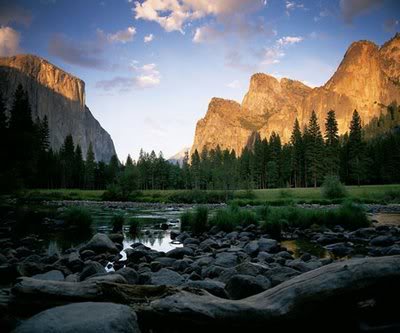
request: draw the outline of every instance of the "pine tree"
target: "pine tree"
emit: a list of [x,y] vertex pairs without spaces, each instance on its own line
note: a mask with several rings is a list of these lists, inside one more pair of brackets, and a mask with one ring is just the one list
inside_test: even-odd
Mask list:
[[193,186],[194,189],[200,189],[200,156],[197,150],[197,148],[192,155],[191,160],[191,166]]
[[44,119],[38,123],[39,129],[40,147],[41,151],[46,152],[49,150],[50,146],[50,138],[49,140],[50,134],[48,122],[48,119],[46,115],[42,118]]
[[92,143],[90,143],[87,152],[85,166],[85,188],[88,189],[94,189],[95,187],[95,182],[96,166],[95,155],[93,149]]
[[327,173],[333,175],[338,175],[340,166],[340,156],[339,158],[340,151],[338,129],[338,125],[336,119],[335,111],[329,111],[326,119],[325,128],[326,128],[325,135],[325,148],[326,146],[325,153],[326,154],[325,161],[325,168]]
[[79,188],[83,188],[84,182],[84,178],[85,166],[83,158],[82,150],[79,144],[77,144],[75,149],[74,156],[73,177],[73,179],[74,187]]
[[294,187],[300,187],[301,185],[302,176],[303,154],[303,139],[299,123],[296,117],[294,124],[290,141],[292,148],[291,153],[291,167],[293,175]]
[[2,94],[0,92],[0,135],[3,135],[5,132],[7,128],[7,124],[6,107],[5,102],[4,102]]
[[305,155],[307,170],[310,176],[313,186],[317,188],[317,185],[322,179],[324,172],[324,165],[323,161],[324,151],[324,143],[323,139],[318,122],[318,120],[315,112],[313,111],[311,115],[307,129],[307,138],[305,146]]
[[60,155],[62,170],[62,177],[61,181],[62,187],[68,188],[72,188],[74,185],[74,172],[75,152],[75,148],[73,139],[72,135],[67,135],[64,141],[64,143],[60,150]]
[[348,141],[349,159],[348,163],[349,165],[349,174],[351,181],[356,182],[359,186],[362,180],[364,180],[367,167],[367,160],[365,148],[365,144],[363,140],[362,133],[362,128],[361,119],[357,111],[358,110],[354,110],[350,126],[349,143]]
[[133,166],[133,161],[130,155],[131,154],[128,154],[127,159],[125,165],[126,168],[129,168]]

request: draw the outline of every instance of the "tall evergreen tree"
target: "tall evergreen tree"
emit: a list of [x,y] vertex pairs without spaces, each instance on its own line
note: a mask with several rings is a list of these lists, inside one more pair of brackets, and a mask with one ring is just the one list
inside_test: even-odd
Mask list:
[[335,111],[332,110],[328,112],[325,125],[325,148],[326,146],[325,153],[325,169],[328,174],[334,175],[338,175],[340,166],[340,150],[338,129],[338,125],[336,119]]
[[354,110],[350,126],[350,131],[348,144],[349,156],[349,174],[351,181],[356,182],[359,186],[365,178],[366,171],[367,167],[367,158],[365,148],[365,143],[362,136],[362,127],[361,118],[356,110]]
[[90,143],[87,152],[85,164],[85,188],[88,189],[94,189],[95,187],[95,182],[96,166],[95,155],[93,149],[92,143]]
[[84,180],[85,166],[83,158],[82,150],[79,144],[77,144],[75,150],[74,155],[73,174],[73,186],[76,188],[82,188],[84,184]]
[[292,168],[294,187],[300,187],[302,182],[302,176],[303,154],[304,148],[303,143],[303,139],[299,123],[296,117],[294,124],[291,136],[290,143],[292,147],[291,152],[292,152],[291,157],[291,168]]
[[315,112],[313,111],[311,115],[307,129],[307,138],[305,146],[305,156],[307,168],[311,181],[314,187],[317,187],[317,185],[321,180],[323,176],[324,172],[324,164],[323,160],[324,154],[324,143],[323,139],[318,122],[318,120]]
[[62,177],[61,181],[62,187],[68,188],[72,188],[74,185],[74,175],[75,153],[75,148],[73,139],[72,135],[67,135],[64,141],[64,143],[60,150],[60,155],[62,170]]

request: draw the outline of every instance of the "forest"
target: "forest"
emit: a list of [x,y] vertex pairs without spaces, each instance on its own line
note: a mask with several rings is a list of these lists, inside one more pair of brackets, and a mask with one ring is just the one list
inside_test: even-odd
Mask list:
[[173,164],[166,160],[161,151],[158,155],[153,151],[149,153],[141,150],[137,162],[129,156],[123,163],[114,155],[109,162],[96,161],[91,144],[85,157],[78,143],[74,143],[72,136],[68,135],[58,152],[50,147],[49,138],[50,131],[46,117],[33,119],[29,97],[21,85],[15,92],[11,107],[8,111],[0,95],[0,144],[5,157],[0,165],[0,183],[3,193],[23,188],[55,188],[102,189],[111,188],[124,194],[137,190],[168,189],[232,190],[237,189],[261,189],[283,187],[319,187],[326,176],[331,175],[339,177],[342,182],[351,185],[400,183],[400,131],[398,125],[400,121],[400,108],[395,104],[388,106],[387,111],[364,127],[358,112],[354,110],[349,132],[339,137],[335,110],[330,110],[327,114],[323,136],[316,114],[312,113],[307,126],[301,129],[298,120],[294,122],[290,143],[282,144],[280,137],[274,133],[268,138],[262,138],[256,131],[251,135],[246,146],[239,157],[235,151],[223,150],[219,148],[194,152],[190,157],[186,155],[182,165]]

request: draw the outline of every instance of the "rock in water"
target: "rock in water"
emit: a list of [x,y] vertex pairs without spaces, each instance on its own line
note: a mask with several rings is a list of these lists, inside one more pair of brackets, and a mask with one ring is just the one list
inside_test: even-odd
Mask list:
[[83,303],[75,303],[63,306],[52,308],[42,312],[29,319],[20,325],[15,331],[15,333],[94,333],[102,332],[129,333],[140,332],[137,322],[136,314],[127,306],[118,304],[106,303],[85,302]]
[[5,99],[8,106],[12,103],[13,95],[18,85],[22,85],[29,95],[33,119],[38,116],[42,119],[46,115],[48,119],[50,132],[50,142],[53,149],[59,149],[63,143],[66,136],[72,134],[75,143],[80,143],[84,157],[90,144],[92,142],[96,160],[108,162],[112,155],[116,154],[113,142],[109,134],[104,130],[85,104],[85,82],[67,73],[41,58],[33,55],[19,55],[11,57],[0,57],[0,91]]
[[258,73],[251,77],[249,90],[241,104],[234,101],[217,98],[213,98],[208,106],[208,110],[204,118],[198,121],[193,145],[189,157],[197,149],[199,153],[205,148],[214,149],[218,146],[222,149],[233,149],[239,154],[248,143],[253,131],[258,131],[262,138],[269,138],[272,132],[279,134],[283,143],[289,142],[294,121],[298,119],[301,128],[308,123],[312,110],[316,112],[321,129],[325,128],[324,124],[327,112],[331,110],[335,110],[340,135],[348,131],[354,109],[358,110],[364,124],[369,123],[374,117],[378,117],[392,101],[400,102],[400,90],[398,86],[400,74],[400,33],[395,36],[381,47],[369,41],[359,41],[351,44],[336,72],[324,86],[311,88],[298,81],[285,78],[279,80],[269,75]]
[[85,246],[84,249],[87,250],[91,250],[97,253],[109,252],[112,253],[118,253],[119,251],[115,244],[114,244],[106,234],[96,233],[91,239]]

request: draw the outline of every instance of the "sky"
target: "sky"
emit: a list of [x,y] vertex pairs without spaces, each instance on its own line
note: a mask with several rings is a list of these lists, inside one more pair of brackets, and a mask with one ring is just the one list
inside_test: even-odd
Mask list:
[[258,72],[299,80],[312,87],[323,85],[335,71],[349,45],[354,41],[365,39],[382,44],[400,30],[400,0],[318,0],[312,1],[260,0],[10,0],[0,0],[0,57],[23,53],[38,55],[86,82],[86,104],[101,124],[112,136],[119,158],[124,161],[129,153],[136,159],[140,150],[162,152],[167,158],[193,143],[196,122],[205,116],[208,104],[213,96],[241,101],[248,88],[250,76]]

